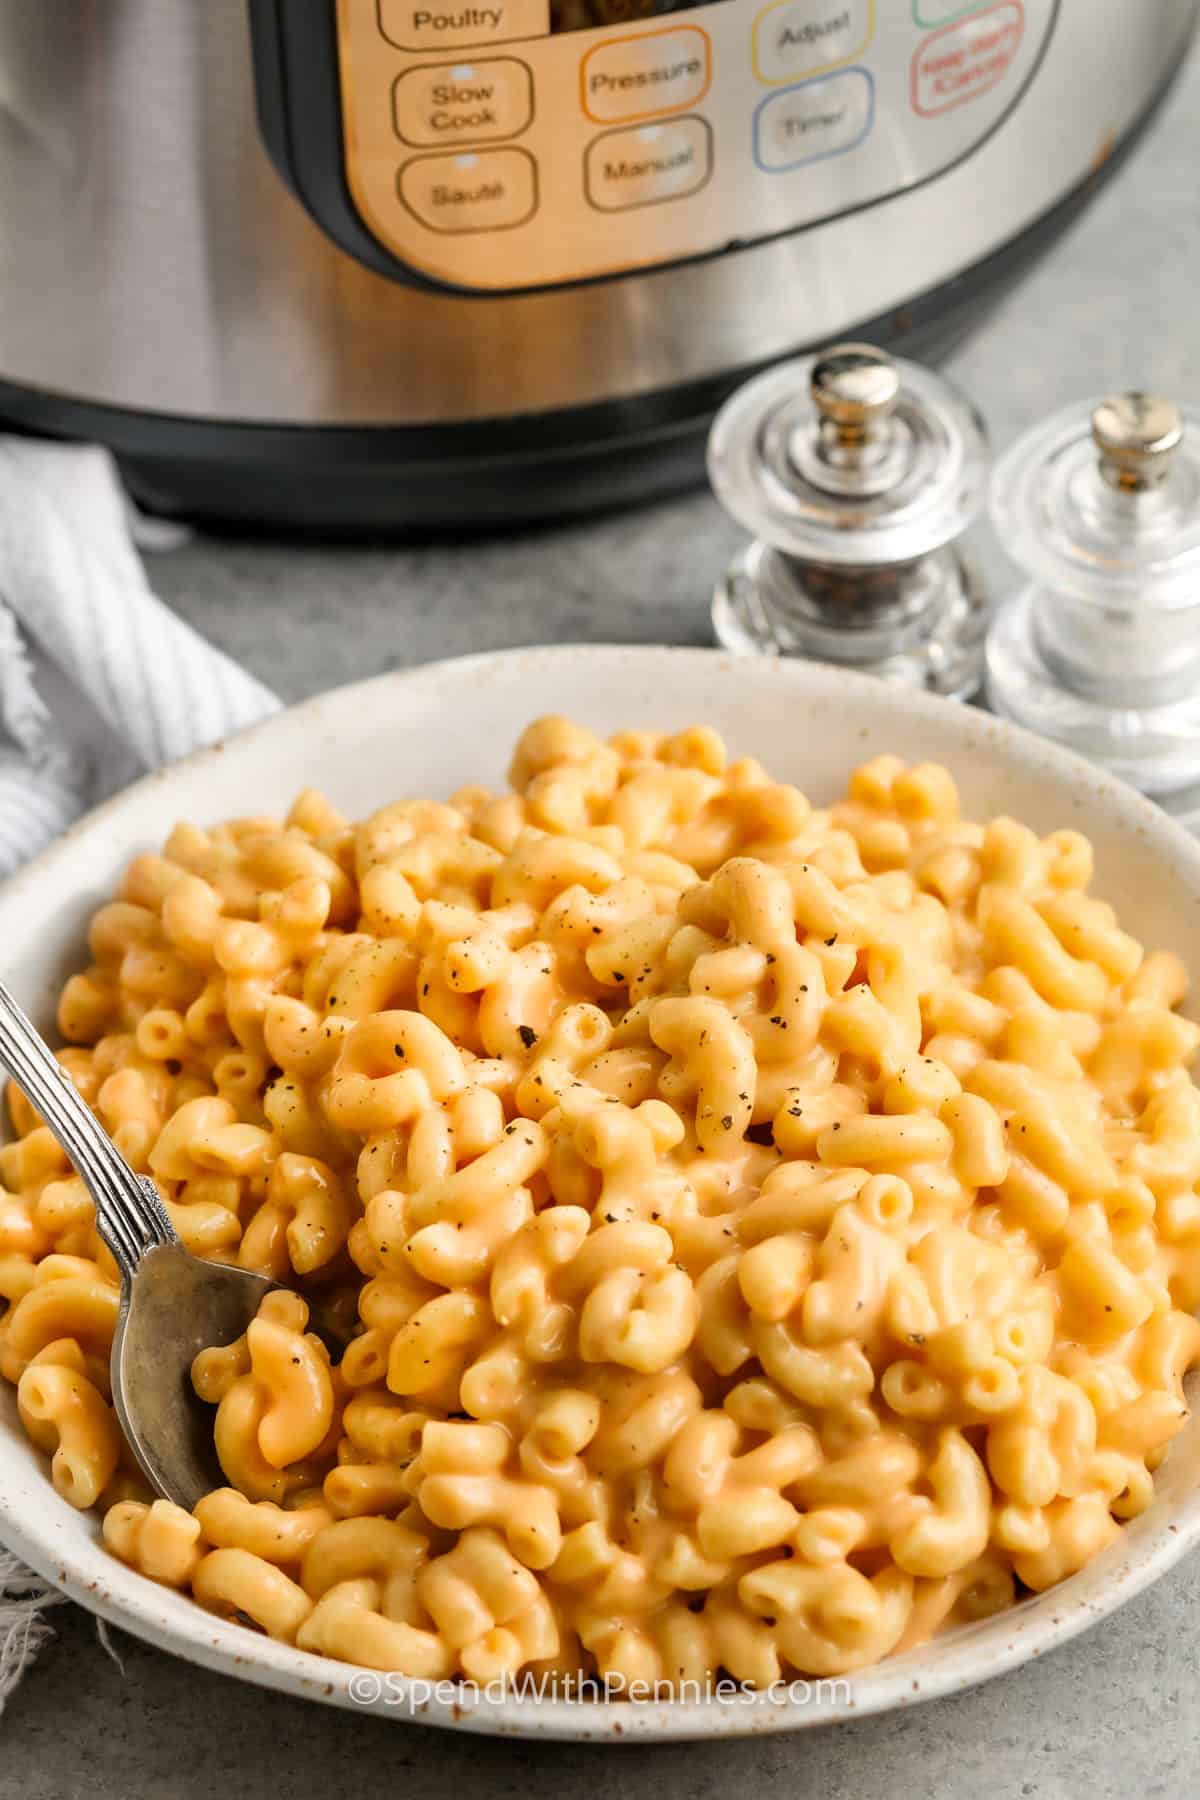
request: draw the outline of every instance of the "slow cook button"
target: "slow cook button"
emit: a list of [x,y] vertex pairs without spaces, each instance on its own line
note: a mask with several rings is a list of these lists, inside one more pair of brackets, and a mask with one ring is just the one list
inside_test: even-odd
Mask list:
[[687,117],[656,124],[604,133],[591,143],[585,156],[585,184],[588,201],[600,211],[617,211],[684,198],[704,186],[712,170],[712,130],[705,120],[695,117]]
[[527,221],[537,208],[537,172],[533,158],[524,150],[507,148],[471,153],[423,156],[409,160],[399,171],[398,186],[401,201],[421,223],[438,232],[466,234],[510,229]]
[[682,110],[697,103],[707,91],[711,76],[711,44],[707,33],[698,27],[690,26],[635,35],[602,43],[588,53],[581,66],[583,112],[594,121],[605,123],[649,117]]
[[768,172],[779,172],[850,151],[863,142],[871,130],[874,117],[874,82],[867,70],[853,69],[774,93],[760,103],[754,116],[754,156],[759,167]]
[[407,142],[421,146],[514,137],[526,129],[533,116],[533,84],[531,71],[524,63],[509,57],[414,68],[397,78],[394,89],[396,133]]
[[419,51],[446,50],[548,36],[550,29],[550,0],[474,0],[469,5],[466,0],[379,0],[382,34],[400,48]]
[[775,0],[757,15],[753,25],[752,56],[756,76],[763,82],[793,81],[820,73],[860,57],[872,38],[874,27],[874,0]]

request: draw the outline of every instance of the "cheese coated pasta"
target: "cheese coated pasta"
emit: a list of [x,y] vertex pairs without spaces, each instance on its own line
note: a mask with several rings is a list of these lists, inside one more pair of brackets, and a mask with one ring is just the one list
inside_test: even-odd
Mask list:
[[[1153,1499],[1153,1474],[1189,1414],[1182,1381],[1200,1352],[1200,1097],[1188,1074],[1200,1030],[1180,1015],[1187,975],[1175,955],[1142,948],[1090,888],[1091,848],[1077,833],[963,820],[950,773],[881,756],[853,774],[844,800],[819,810],[705,729],[599,737],[551,717],[520,738],[507,792],[397,801],[356,825],[311,791],[287,815],[175,828],[160,854],[139,856],[90,927],[91,966],[68,981],[59,1006],[63,1066],[135,1169],[153,1178],[182,1239],[196,1254],[258,1270],[278,1283],[242,1339],[201,1352],[192,1371],[226,1483],[189,1514],[145,1491],[114,1420],[107,1367],[120,1290],[85,1188],[20,1092],[8,1089],[14,1137],[0,1152],[0,1369],[64,1499],[102,1510],[108,1548],[146,1575],[300,1649],[415,1677],[491,1680],[529,1670],[678,1686],[720,1672],[757,1687],[790,1675],[841,1676],[1073,1575]],[[314,1310],[345,1327],[344,1355],[310,1329]]]

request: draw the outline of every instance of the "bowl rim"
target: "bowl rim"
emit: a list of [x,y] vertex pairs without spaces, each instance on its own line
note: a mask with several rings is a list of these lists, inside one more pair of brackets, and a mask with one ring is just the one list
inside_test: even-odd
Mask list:
[[[847,1677],[848,1696],[816,1697],[816,1702],[719,1700],[625,1704],[551,1699],[396,1698],[393,1691],[367,1694],[384,1677],[268,1639],[206,1612],[189,1596],[161,1587],[111,1557],[94,1533],[82,1549],[66,1528],[77,1520],[38,1467],[29,1482],[0,1483],[0,1535],[5,1546],[68,1597],[106,1621],[189,1662],[278,1691],[408,1721],[498,1736],[621,1743],[755,1736],[815,1727],[922,1703],[990,1680],[1071,1640],[1159,1579],[1200,1539],[1200,1487],[1182,1495],[1166,1518],[1134,1520],[1104,1557],[1118,1551],[1099,1593],[1071,1593],[1078,1576],[983,1622],[935,1639],[939,1653],[914,1673],[913,1656],[928,1657],[928,1646]],[[1001,760],[1039,764],[1066,785],[1083,786],[1112,807],[1118,824],[1137,830],[1155,856],[1173,864],[1200,891],[1200,843],[1153,803],[1084,759],[1001,718],[872,676],[803,661],[749,661],[709,648],[599,643],[533,646],[444,659],[393,670],[310,697],[128,786],[72,824],[66,833],[0,886],[0,928],[51,880],[77,839],[97,833],[183,774],[201,771],[232,748],[248,750],[299,721],[317,722],[325,710],[374,705],[380,695],[431,683],[478,680],[536,665],[576,670],[581,663],[655,665],[681,672],[702,666],[816,695],[914,720],[947,721],[955,713],[963,724],[962,753],[976,758],[982,752],[966,740],[971,729],[987,730],[990,750]]]

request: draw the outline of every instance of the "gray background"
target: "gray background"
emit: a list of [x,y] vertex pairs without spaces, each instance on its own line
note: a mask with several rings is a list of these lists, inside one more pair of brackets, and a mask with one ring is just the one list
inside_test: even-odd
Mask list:
[[[1193,1561],[1073,1645],[973,1693],[896,1716],[752,1744],[616,1750],[493,1743],[322,1709],[220,1679],[112,1633],[123,1670],[105,1655],[89,1617],[68,1606],[57,1613],[58,1635],[10,1704],[0,1727],[0,1795],[5,1800],[236,1795],[452,1795],[468,1787],[495,1798],[547,1788],[575,1800],[601,1781],[611,1799],[753,1791],[763,1800],[820,1792],[824,1800],[853,1800],[878,1789],[890,1796],[1022,1795],[1046,1800],[1194,1794],[1200,1790],[1200,1561]],[[634,516],[450,549],[305,548],[203,539],[149,561],[160,594],[289,699],[405,664],[478,649],[550,641],[710,642],[707,594],[739,535],[699,494]],[[1200,198],[1197,175],[1200,63],[1192,61],[1149,140],[1066,241],[952,366],[987,415],[998,448],[1050,410],[1118,386],[1148,385],[1200,403]],[[1006,580],[1002,557],[984,548],[994,578]]]

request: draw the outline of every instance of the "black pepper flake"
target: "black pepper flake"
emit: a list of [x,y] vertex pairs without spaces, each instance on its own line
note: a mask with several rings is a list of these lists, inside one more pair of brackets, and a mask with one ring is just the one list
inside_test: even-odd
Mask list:
[[591,928],[593,935],[601,935],[601,927],[597,925],[593,925]]
[[837,942],[837,934],[835,933],[824,940],[826,947],[831,947]]
[[767,953],[765,960],[768,965],[773,965],[777,960],[774,953]]
[[919,1332],[909,1333],[909,1341],[911,1344],[921,1346],[925,1344],[926,1340],[925,1334]]
[[835,1131],[840,1130],[841,1127],[840,1122],[835,1122],[831,1128]]
[[525,1048],[529,1050],[537,1041],[537,1032],[527,1024],[523,1024],[518,1027],[518,1034]]
[[405,1058],[405,1051],[403,1045],[399,1043],[394,1043],[393,1049],[395,1056],[399,1059]]
[[732,1129],[733,1119],[731,1114],[727,1114],[722,1117],[721,1121],[722,1127],[726,1130]]
[[609,1212],[604,1215],[605,1219],[607,1223],[615,1223],[616,1221],[615,1215]]
[[749,1126],[744,1134],[747,1140],[762,1147],[774,1147],[774,1138],[773,1125],[771,1120]]
[[798,1118],[803,1116],[803,1108],[799,1105],[788,1108],[789,1116]]
[[623,972],[614,970],[612,978],[613,982],[619,984],[624,982],[626,978]]

